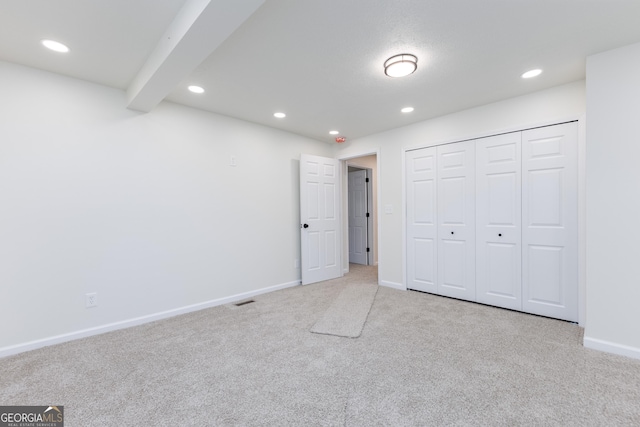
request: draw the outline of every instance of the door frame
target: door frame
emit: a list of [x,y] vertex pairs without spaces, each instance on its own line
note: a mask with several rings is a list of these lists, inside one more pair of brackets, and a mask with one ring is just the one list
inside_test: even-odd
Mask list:
[[578,222],[577,226],[578,232],[578,324],[584,328],[586,309],[586,185],[586,114],[577,115],[541,122],[526,124],[465,136],[455,139],[437,140],[430,142],[404,146],[401,148],[402,176],[402,270],[403,287],[407,290],[407,255],[406,251],[407,239],[406,203],[407,199],[406,190],[406,153],[413,150],[441,145],[449,144],[503,134],[559,124],[577,121],[578,125],[578,190]]
[[[342,184],[341,212],[344,218],[348,218],[348,200],[345,199],[348,193],[347,184],[348,186],[348,160],[374,155],[376,156],[376,166],[375,177],[371,176],[370,184],[373,189],[373,179],[376,179],[376,190],[375,194],[376,200],[376,207],[374,215],[379,216],[381,211],[381,199],[380,195],[381,191],[380,168],[380,148],[376,148],[368,150],[358,151],[352,153],[339,155],[336,159],[340,161],[341,166]],[[377,262],[378,268],[381,264],[382,260],[382,252],[378,246],[380,241],[379,237],[381,234],[381,220],[377,217],[377,226],[375,229],[375,237],[372,232],[371,237],[375,244],[371,244],[370,261],[370,265],[376,264],[373,262],[374,256],[374,252],[377,256]],[[342,253],[343,271],[345,274],[349,271],[348,248],[348,221],[343,221],[342,242]],[[369,221],[370,231],[374,231],[373,225],[373,221]],[[373,206],[373,202],[371,197],[371,206]],[[371,190],[371,195],[373,195],[373,190]]]
[[[375,260],[378,253],[376,241],[378,240],[374,238],[374,222],[378,221],[377,215],[377,211],[374,207],[373,202],[373,172],[371,168],[365,168],[367,180],[367,210],[370,214],[367,223],[367,232],[368,246],[370,250],[367,254],[367,265],[376,265]],[[375,213],[376,217],[372,217]]]

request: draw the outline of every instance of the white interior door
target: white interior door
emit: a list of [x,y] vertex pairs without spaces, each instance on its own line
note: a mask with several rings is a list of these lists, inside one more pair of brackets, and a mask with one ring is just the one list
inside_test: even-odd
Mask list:
[[466,141],[437,147],[437,176],[438,266],[438,294],[474,301],[475,295],[475,141]]
[[406,177],[407,216],[406,220],[407,238],[407,288],[435,293],[437,292],[437,237],[436,206],[436,147],[407,151],[405,166],[407,176]]
[[367,170],[359,170],[348,173],[348,225],[349,247],[349,262],[366,265],[367,261],[368,235],[367,228],[368,224],[367,217],[368,204],[367,197]]
[[563,124],[530,130],[522,132],[523,184],[522,204],[523,214],[523,311],[573,321],[578,321],[578,312],[577,189],[577,122]]
[[302,154],[300,162],[301,264],[302,284],[308,284],[339,277],[341,276],[341,245],[340,222],[339,161],[334,159]]
[[476,144],[476,300],[483,303],[516,310],[522,310],[521,273],[521,131],[480,139]]
[[374,201],[375,194],[374,192],[372,170],[366,168],[367,180],[366,184],[367,188],[366,192],[367,196],[367,247],[369,248],[367,252],[367,265],[375,265],[375,258],[377,249],[376,240],[376,235],[374,229],[374,225],[377,220],[376,216],[376,211]]

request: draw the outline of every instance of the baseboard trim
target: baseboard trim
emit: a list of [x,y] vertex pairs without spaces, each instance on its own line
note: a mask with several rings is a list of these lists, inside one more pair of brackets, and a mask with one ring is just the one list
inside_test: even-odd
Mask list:
[[400,290],[406,290],[406,287],[400,283],[393,282],[381,280],[380,279],[378,285]]
[[625,356],[636,359],[640,359],[640,348],[633,347],[598,339],[588,337],[584,336],[583,343],[584,347],[609,353]]
[[52,345],[58,344],[83,338],[140,325],[152,322],[217,306],[231,303],[253,297],[258,295],[276,291],[299,285],[302,283],[298,280],[269,287],[204,302],[143,316],[77,331],[45,338],[24,343],[0,348],[0,358],[2,358]]

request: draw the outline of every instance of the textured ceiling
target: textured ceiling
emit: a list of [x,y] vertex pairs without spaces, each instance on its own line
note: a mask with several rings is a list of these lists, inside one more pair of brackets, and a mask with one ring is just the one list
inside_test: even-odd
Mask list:
[[[98,1],[74,0],[3,0],[0,4],[0,59],[107,85],[129,91],[155,50],[166,53],[151,69],[145,90],[155,97],[269,126],[330,142],[329,130],[338,129],[348,140],[471,107],[583,79],[586,56],[640,40],[640,0],[375,0],[252,0],[253,5],[235,0],[120,0]],[[407,52],[419,56],[418,71],[407,78],[395,79],[384,76],[382,64],[390,55]],[[52,54],[38,45],[41,38],[52,38],[68,44],[72,49],[69,55]],[[183,7],[208,11],[185,20],[174,19]],[[538,78],[523,81],[519,75],[530,68],[542,68],[545,72]],[[185,35],[176,46],[166,47],[167,34]],[[185,89],[190,83],[205,87],[206,93],[196,96]],[[415,106],[415,112],[403,115],[398,111],[405,106]],[[274,111],[285,111],[288,117],[280,120],[273,118]]]
[[[98,83],[117,88],[126,89],[139,70],[167,27],[185,2],[184,0],[161,1],[153,0],[109,0],[105,1],[87,0],[1,0],[0,5],[0,59]],[[46,38],[57,40],[66,44],[72,49],[69,55],[59,55],[44,50],[39,41]]]

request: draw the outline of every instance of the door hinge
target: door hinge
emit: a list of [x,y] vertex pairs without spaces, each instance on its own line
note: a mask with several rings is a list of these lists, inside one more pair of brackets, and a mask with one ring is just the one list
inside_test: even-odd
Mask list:
[[369,178],[366,178],[365,181],[367,184],[369,182]]
[[366,252],[370,252],[370,248],[366,248]]
[[368,219],[370,216],[370,215],[367,211],[366,216]]

